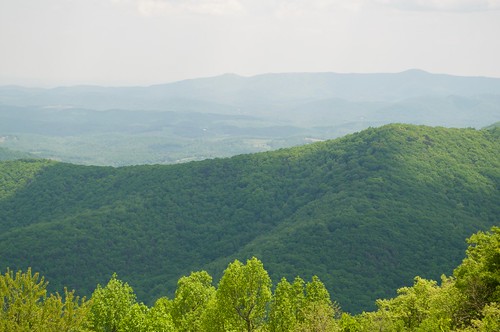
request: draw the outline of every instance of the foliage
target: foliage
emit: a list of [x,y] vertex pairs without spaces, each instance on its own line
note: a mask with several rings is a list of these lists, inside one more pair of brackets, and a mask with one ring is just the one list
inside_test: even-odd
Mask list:
[[141,305],[136,303],[136,299],[133,290],[128,284],[118,280],[115,273],[104,288],[98,285],[91,298],[91,302],[89,320],[89,325],[93,330],[103,332],[116,332],[121,330],[123,326],[132,325],[132,329],[137,326],[141,326],[141,322],[143,314],[146,309]]
[[212,277],[205,271],[191,273],[189,277],[181,277],[178,282],[178,285],[172,305],[171,309],[173,320],[178,331],[203,331],[202,324],[202,317],[210,302],[215,297],[215,288],[212,284]]
[[0,268],[25,269],[30,266],[51,280],[49,291],[61,291],[65,285],[89,297],[97,284],[105,284],[114,271],[133,286],[139,301],[151,306],[161,296],[173,296],[178,278],[195,270],[205,270],[219,280],[228,263],[236,259],[243,261],[253,256],[262,257],[271,277],[276,280],[282,277],[292,280],[299,274],[308,280],[316,274],[332,292],[332,298],[352,313],[375,309],[374,299],[394,297],[394,290],[410,283],[415,275],[436,280],[444,273],[449,275],[463,258],[464,238],[476,231],[485,230],[498,223],[500,194],[500,137],[490,130],[450,129],[396,124],[367,130],[340,139],[270,152],[168,166],[160,165],[124,167],[119,168],[75,165],[43,160],[0,161]]
[[469,246],[466,252],[467,256],[454,272],[454,278],[443,277],[440,287],[435,281],[426,280],[416,276],[414,286],[399,288],[397,297],[391,299],[377,300],[378,311],[361,315],[359,321],[358,330],[363,331],[381,330],[388,331],[497,331],[500,324],[500,312],[498,308],[499,299],[496,294],[498,287],[496,276],[499,272],[496,261],[500,251],[499,241],[500,237],[499,227],[492,227],[491,232],[479,232],[471,236],[468,240]]
[[26,272],[19,271],[14,274],[10,269],[4,275],[0,275],[0,331],[51,331],[55,332],[60,331],[85,331],[84,326],[86,322],[88,310],[88,303],[73,294],[75,293],[65,290],[64,298],[57,293],[47,296],[46,286],[47,282],[37,273],[32,274],[29,268]]
[[[500,326],[500,308],[497,301],[484,300],[481,308],[463,304],[470,301],[470,284],[463,285],[461,278],[468,278],[459,273],[470,268],[470,259],[488,262],[498,251],[498,227],[493,227],[491,232],[486,233],[478,232],[469,239],[468,256],[456,270],[457,278],[442,277],[441,286],[436,281],[415,277],[413,286],[399,288],[395,298],[377,300],[378,310],[355,315],[341,312],[339,306],[332,302],[329,292],[317,276],[307,283],[297,276],[292,284],[283,277],[273,292],[270,278],[261,261],[254,257],[243,264],[237,260],[229,264],[215,289],[211,284],[212,278],[206,271],[194,272],[189,277],[180,277],[175,297],[172,301],[165,297],[159,299],[152,307],[136,302],[132,287],[113,276],[106,287],[97,286],[89,306],[83,301],[81,305],[71,292],[67,293],[64,305],[58,294],[46,296],[45,282],[37,273],[32,275],[30,269],[26,273],[18,272],[15,277],[10,270],[0,280],[1,301],[0,324],[2,331],[85,331],[113,331],[120,332],[133,331],[144,332],[163,331],[167,332],[184,331],[235,331],[368,332],[375,331],[396,332],[471,331],[496,332]],[[458,320],[463,317],[475,317],[469,320]],[[486,272],[479,268],[478,273]]]
[[306,284],[300,277],[296,277],[292,285],[284,277],[277,285],[271,304],[269,315],[269,330],[274,332],[283,331],[330,331],[336,328],[334,318],[339,316],[340,309],[337,305],[332,303],[329,293],[317,276],[313,276],[312,280]]
[[392,299],[386,300],[377,300],[377,305],[379,309],[379,313],[387,325],[396,330],[415,331],[446,331],[450,329],[454,312],[459,300],[459,296],[453,296],[445,289],[454,282],[450,279],[443,278],[443,283],[441,287],[437,285],[437,282],[416,277],[413,287],[405,287],[398,289],[398,296]]
[[300,318],[298,325],[298,330],[303,331],[333,331],[336,327],[333,320],[334,317],[338,316],[340,309],[337,305],[332,303],[329,293],[324,285],[317,276],[313,276],[312,281],[306,284],[306,294],[304,303],[300,311]]
[[254,257],[246,261],[245,265],[236,260],[227,267],[219,283],[216,298],[216,304],[220,314],[224,320],[224,329],[233,329],[239,331],[257,331],[263,326],[265,321],[267,308],[271,299],[271,280],[261,261]]
[[269,329],[273,332],[282,332],[295,330],[302,317],[305,300],[305,283],[300,277],[296,277],[292,285],[284,278],[277,284],[271,304],[269,316]]
[[500,330],[500,306],[497,301],[496,303],[487,304],[482,310],[482,319],[476,319],[472,321],[473,327],[482,332],[494,332]]
[[15,194],[19,190],[23,189],[28,184],[33,181],[36,175],[48,166],[53,165],[53,163],[49,161],[39,160],[33,160],[28,159],[20,161],[8,161],[0,162],[0,200]]
[[[456,285],[465,296],[465,300],[462,302],[459,320],[463,325],[471,320],[484,316],[483,308],[492,303],[500,303],[500,227],[493,227],[490,232],[479,232],[471,236],[468,240],[469,246],[466,252],[467,256],[463,261],[461,265],[455,269],[454,274],[457,280]],[[495,306],[491,306],[491,310],[494,310]]]

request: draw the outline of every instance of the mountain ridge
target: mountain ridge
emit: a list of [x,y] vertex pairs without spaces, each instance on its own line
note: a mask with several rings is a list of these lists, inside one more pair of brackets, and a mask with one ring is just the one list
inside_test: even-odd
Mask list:
[[14,161],[0,163],[5,183],[16,176],[17,187],[0,196],[0,261],[14,269],[30,266],[49,278],[56,289],[64,285],[88,293],[115,271],[132,285],[141,299],[148,301],[172,291],[178,278],[194,270],[205,269],[216,276],[234,258],[243,259],[257,254],[274,277],[283,275],[292,280],[297,274],[306,277],[317,274],[346,311],[355,312],[372,308],[374,299],[392,296],[391,291],[411,282],[415,275],[437,279],[441,273],[448,273],[461,260],[464,247],[463,238],[480,229],[484,230],[498,223],[499,210],[500,162],[497,154],[500,138],[496,130],[451,129],[394,124],[378,128],[373,128],[338,139],[270,152],[165,166],[159,165],[112,167],[81,166],[49,161]]
[[267,151],[335,138],[371,127],[376,127],[391,123],[404,123],[433,126],[482,128],[500,120],[500,79],[494,78],[454,76],[411,70],[402,73],[382,74],[295,73],[269,74],[245,77],[228,74],[215,77],[188,80],[146,87],[63,87],[52,89],[21,89],[0,87],[0,137],[7,137],[0,144],[8,148],[33,154],[39,157],[80,164],[114,166],[163,163],[167,164]]
[[[105,109],[116,108],[135,109],[139,100],[145,105],[141,108],[147,110],[161,110],[167,101],[173,98],[193,98],[205,101],[220,102],[242,106],[245,101],[252,100],[258,94],[260,100],[279,101],[284,97],[299,100],[337,98],[350,100],[391,101],[423,95],[451,95],[455,94],[470,96],[481,94],[500,94],[500,78],[459,76],[443,74],[434,74],[419,70],[410,70],[397,73],[375,73],[371,74],[322,72],[314,73],[270,73],[246,77],[232,74],[225,74],[211,77],[190,79],[168,83],[148,86],[104,87],[100,86],[82,86],[60,87],[47,89],[39,88],[0,87],[0,103],[16,106],[25,106],[42,105],[59,104],[72,101],[74,107]],[[116,102],[113,107],[113,98],[119,96],[127,102]],[[37,100],[39,93],[45,93],[46,99]],[[103,99],[100,103],[89,104],[89,100],[94,100]],[[240,100],[244,90],[247,97]]]

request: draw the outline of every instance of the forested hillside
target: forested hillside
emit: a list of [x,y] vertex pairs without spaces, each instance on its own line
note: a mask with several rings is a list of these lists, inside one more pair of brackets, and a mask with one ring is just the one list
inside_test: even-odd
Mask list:
[[443,275],[440,283],[416,276],[412,286],[399,288],[394,298],[376,300],[377,310],[354,315],[344,311],[334,302],[325,286],[316,275],[307,282],[298,275],[292,282],[283,277],[274,285],[261,261],[254,256],[245,263],[235,260],[228,265],[219,281],[215,281],[206,271],[196,271],[180,278],[173,297],[160,297],[153,305],[147,305],[137,300],[133,288],[114,274],[105,286],[97,285],[89,299],[77,297],[74,291],[65,290],[63,295],[48,292],[44,277],[30,269],[16,272],[9,270],[0,277],[0,326],[3,331],[41,331],[48,332],[75,331],[156,332],[205,332],[248,331],[288,332],[311,331],[334,332],[369,332],[378,331],[393,332],[414,331],[497,332],[500,328],[500,271],[498,267],[498,252],[500,248],[500,228],[492,227],[491,231],[474,233],[467,241],[469,245],[464,260],[453,272],[453,276],[449,277]]
[[154,165],[117,168],[75,165],[42,160],[5,161],[0,163],[0,268],[25,269],[30,266],[51,280],[50,288],[61,290],[64,285],[89,295],[97,283],[103,284],[115,271],[132,286],[140,299],[149,303],[161,295],[173,293],[177,279],[195,270],[206,270],[217,278],[229,261],[257,256],[263,261],[273,279],[284,276],[291,280],[298,275],[308,279],[317,274],[344,310],[355,312],[373,308],[374,299],[392,296],[395,289],[412,283],[414,275],[437,280],[442,273],[450,274],[462,259],[465,246],[463,239],[478,230],[485,230],[499,223],[500,139],[499,130],[448,129],[396,124],[367,130],[335,140],[271,152],[166,166]]

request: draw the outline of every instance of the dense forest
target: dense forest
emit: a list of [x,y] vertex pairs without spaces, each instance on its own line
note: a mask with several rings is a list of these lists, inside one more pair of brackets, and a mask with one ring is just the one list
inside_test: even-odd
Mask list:
[[26,270],[30,267],[50,280],[49,291],[63,292],[63,287],[78,290],[80,295],[90,296],[98,284],[104,284],[115,271],[122,280],[133,286],[138,299],[151,307],[160,296],[173,296],[177,280],[193,271],[204,270],[219,280],[226,265],[235,260],[245,261],[255,256],[262,261],[274,281],[282,277],[292,280],[298,275],[309,281],[316,274],[343,310],[354,313],[375,309],[375,299],[394,297],[396,289],[411,285],[414,276],[436,280],[444,273],[449,275],[462,259],[465,246],[463,239],[479,230],[486,230],[498,224],[500,193],[500,132],[496,126],[486,130],[437,128],[411,125],[394,124],[378,128],[372,128],[338,139],[269,152],[174,165],[155,165],[120,167],[81,166],[46,160],[23,159],[0,161],[0,269]]
[[398,289],[396,297],[376,300],[377,310],[356,315],[343,312],[337,304],[331,301],[330,294],[318,277],[314,276],[307,282],[298,276],[291,282],[284,277],[274,286],[261,261],[254,257],[243,263],[237,260],[229,264],[215,288],[209,274],[205,271],[194,272],[179,279],[173,298],[161,297],[150,307],[138,301],[132,287],[120,280],[115,273],[105,287],[98,284],[89,300],[76,296],[74,291],[65,290],[64,295],[46,293],[47,282],[37,273],[8,270],[0,279],[0,327],[2,331],[104,331],[108,332],[211,331],[263,331],[276,332],[305,331],[331,332],[414,331],[474,331],[495,332],[500,329],[500,228],[494,227],[488,232],[478,232],[468,239],[467,256],[454,271],[451,277],[441,276],[441,283],[416,276],[412,286]]

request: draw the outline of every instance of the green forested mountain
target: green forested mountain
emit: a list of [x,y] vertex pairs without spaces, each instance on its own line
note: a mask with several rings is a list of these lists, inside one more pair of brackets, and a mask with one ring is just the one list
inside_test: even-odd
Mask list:
[[217,277],[229,261],[257,256],[262,260],[273,278],[285,276],[291,281],[297,275],[307,278],[317,274],[343,309],[354,312],[372,308],[375,299],[392,296],[394,289],[411,284],[415,275],[436,280],[443,273],[448,274],[462,260],[465,247],[463,239],[478,230],[485,230],[499,223],[500,137],[498,130],[450,129],[396,124],[367,130],[335,140],[271,152],[166,166],[154,165],[117,168],[75,165],[42,160],[5,161],[0,163],[0,268],[25,269],[29,266],[47,277],[53,289],[61,289],[63,285],[88,294],[114,272],[131,284],[141,300],[151,302],[155,298],[174,291],[177,279],[191,271],[206,270]]
[[4,275],[0,274],[0,327],[2,331],[36,331],[59,332],[63,331],[170,332],[215,332],[238,331],[296,332],[302,331],[343,332],[366,332],[379,331],[392,332],[415,331],[496,332],[500,330],[500,271],[498,267],[498,252],[500,248],[500,228],[493,226],[489,232],[479,231],[467,239],[468,246],[464,260],[453,272],[453,277],[442,276],[440,282],[416,276],[412,286],[399,288],[394,298],[376,300],[377,310],[354,315],[342,311],[338,304],[332,301],[328,290],[316,275],[307,282],[298,275],[292,282],[282,277],[275,287],[261,261],[254,256],[245,263],[235,260],[230,263],[217,283],[206,271],[197,271],[179,278],[175,292],[171,298],[164,296],[155,301],[154,305],[146,305],[138,300],[132,287],[114,274],[105,286],[98,285],[89,299],[75,296],[75,291],[65,290],[63,294],[47,292],[47,280],[37,272],[33,273],[31,269],[15,272],[8,269]]

